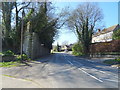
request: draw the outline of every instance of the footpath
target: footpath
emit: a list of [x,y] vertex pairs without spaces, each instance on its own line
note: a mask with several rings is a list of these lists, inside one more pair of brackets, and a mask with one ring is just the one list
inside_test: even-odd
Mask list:
[[0,78],[3,78],[1,79],[0,80],[0,89],[5,88],[40,88],[40,86],[31,81],[22,79],[20,79],[12,77],[1,75],[0,74]]

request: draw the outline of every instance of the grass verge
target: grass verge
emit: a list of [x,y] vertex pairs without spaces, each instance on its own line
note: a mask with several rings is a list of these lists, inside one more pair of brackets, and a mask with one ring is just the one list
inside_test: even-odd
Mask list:
[[20,65],[20,63],[16,61],[13,62],[13,61],[9,62],[0,62],[0,67],[12,67]]
[[120,58],[116,58],[118,59],[109,60],[105,60],[103,63],[107,64],[112,65],[120,64]]
[[16,77],[8,75],[3,74],[3,76],[11,77],[12,78],[16,78]]

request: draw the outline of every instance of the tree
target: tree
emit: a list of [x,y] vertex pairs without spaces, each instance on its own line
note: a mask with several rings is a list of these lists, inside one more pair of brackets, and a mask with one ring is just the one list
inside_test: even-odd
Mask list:
[[100,8],[95,5],[96,4],[90,3],[83,3],[85,4],[80,4],[77,9],[76,8],[68,18],[67,23],[67,24],[70,29],[74,30],[77,35],[79,42],[82,44],[85,55],[86,54],[89,52],[89,47],[91,43],[92,37],[92,35],[96,26],[99,22],[100,21],[102,20],[103,16]]
[[72,53],[77,56],[83,55],[83,48],[81,44],[79,43],[75,43],[72,48]]
[[60,45],[57,43],[56,49],[57,47],[57,52],[61,51],[60,50]]
[[[5,37],[9,37],[9,39],[5,40],[7,39],[3,38],[3,41],[5,41],[10,47],[8,47],[8,48],[3,44],[4,48],[9,50],[11,46],[12,49],[15,53],[19,53],[20,51],[21,33],[21,27],[22,21],[21,12],[24,8],[25,11],[24,24],[23,34],[26,34],[24,33],[27,29],[27,24],[29,21],[30,27],[30,42],[32,42],[32,36],[33,32],[36,33],[39,38],[40,43],[43,44],[44,44],[44,46],[50,50],[52,47],[52,43],[53,43],[56,36],[58,32],[57,31],[58,28],[60,28],[58,24],[59,16],[57,17],[54,13],[54,7],[53,7],[51,2],[36,2],[32,3],[28,2],[16,2],[18,1],[14,2],[3,3],[3,9],[2,11],[4,19],[3,18],[4,23],[3,23],[6,28],[10,28],[3,31],[8,33],[5,33]],[[11,24],[14,24],[10,21],[12,20],[16,22],[15,23],[11,29]],[[8,3],[10,7],[7,6]],[[6,20],[7,17],[8,23]],[[9,10],[10,12],[7,11]],[[10,16],[7,16],[8,15]],[[23,37],[24,39],[24,36]]]
[[[30,4],[30,2],[20,2],[22,3],[18,2],[14,2],[15,12],[15,21],[16,23],[14,28],[15,28],[14,32],[12,36],[13,36],[14,48],[15,51],[18,52],[20,51],[20,46],[21,32],[21,22],[22,20],[20,16],[21,12],[20,11],[24,9],[28,8],[28,7]],[[28,20],[26,19],[24,19],[25,23],[24,22],[24,26],[26,26]],[[28,12],[26,15],[27,15],[30,13]]]
[[14,2],[2,2],[2,15],[3,13],[2,17],[2,21],[3,31],[2,30],[3,34],[3,38],[4,38],[3,42],[3,46],[10,47],[11,47],[12,43],[12,40],[10,36],[11,30],[11,19],[12,15],[11,17],[12,13],[12,10],[14,6]]
[[9,33],[11,29],[11,19],[12,11],[14,4],[14,2],[2,2],[2,9],[3,17],[3,21],[5,32],[5,36],[8,37],[9,37]]
[[[18,52],[20,49],[20,39],[21,35],[20,37],[21,29],[21,20],[20,15],[21,17],[21,13],[20,11],[29,6],[30,3],[28,2],[24,3],[23,1],[22,3],[15,1],[17,2],[2,2],[2,18],[3,16],[2,20],[3,32],[2,30],[3,34],[3,49],[11,49],[16,52]],[[11,27],[12,23],[13,25],[14,19],[15,17],[15,22],[16,22],[14,26]],[[13,9],[15,10],[13,13]]]
[[57,32],[57,24],[58,18],[54,17],[51,12],[52,9],[50,8],[52,7],[50,2],[45,2],[41,4],[39,9],[39,13],[38,11],[35,16],[34,15],[31,24],[32,22],[32,28],[33,32],[37,33],[39,37],[40,42],[49,49],[53,48],[52,47],[52,44],[54,40],[54,38]]

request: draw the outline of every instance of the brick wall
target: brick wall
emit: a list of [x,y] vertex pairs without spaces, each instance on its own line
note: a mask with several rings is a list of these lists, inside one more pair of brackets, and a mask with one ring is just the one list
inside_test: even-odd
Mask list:
[[112,40],[114,41],[106,42],[95,43],[90,46],[90,53],[99,53],[112,52],[120,52],[120,40]]

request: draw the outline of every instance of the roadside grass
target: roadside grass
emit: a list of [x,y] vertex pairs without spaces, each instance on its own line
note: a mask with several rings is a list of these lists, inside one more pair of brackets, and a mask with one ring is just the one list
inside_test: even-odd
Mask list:
[[21,64],[17,61],[13,61],[15,62],[12,61],[10,62],[0,62],[0,67],[12,67],[20,65]]
[[120,57],[115,59],[109,60],[105,60],[103,63],[107,64],[112,65],[120,64]]
[[23,62],[22,62],[18,60],[19,61],[15,61],[5,62],[0,62],[0,67],[9,67],[22,66],[23,65],[24,66],[25,65],[30,66],[29,63],[31,61],[35,61],[33,60],[27,60]]
[[12,78],[16,78],[16,77],[9,75],[7,75],[3,74],[3,76],[11,77]]

